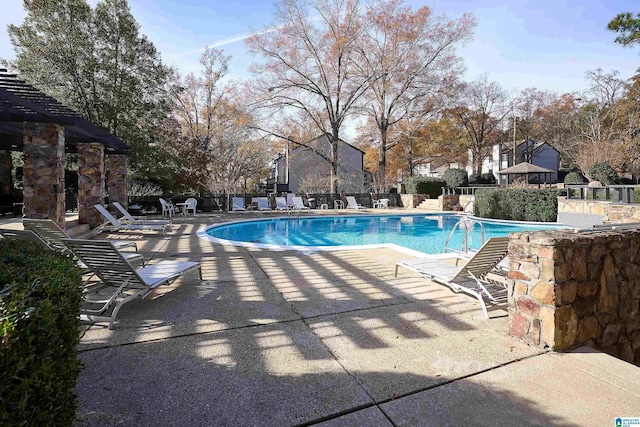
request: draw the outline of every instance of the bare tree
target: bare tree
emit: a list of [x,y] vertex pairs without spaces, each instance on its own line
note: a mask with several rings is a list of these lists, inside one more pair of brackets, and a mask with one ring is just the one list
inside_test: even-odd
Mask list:
[[[358,40],[365,30],[361,16],[360,3],[356,0],[281,0],[277,5],[276,19],[271,27],[252,36],[247,42],[250,52],[264,57],[264,62],[253,64],[252,69],[256,78],[256,86],[262,95],[260,106],[283,115],[293,112],[302,112],[312,120],[321,135],[330,135],[331,192],[336,193],[338,184],[338,145],[343,124],[358,100],[367,89],[373,77],[362,74],[354,58]],[[263,130],[273,133],[266,125]]]
[[476,173],[481,174],[483,161],[490,153],[490,147],[497,142],[501,135],[500,126],[504,119],[513,111],[514,105],[507,94],[497,82],[489,82],[485,75],[478,80],[464,85],[457,102],[457,106],[448,111],[465,131],[467,142],[473,158],[473,165]]
[[361,49],[360,63],[364,77],[376,76],[365,96],[366,102],[365,113],[375,122],[379,136],[379,146],[378,176],[385,177],[386,152],[402,140],[389,140],[388,133],[390,129],[401,121],[440,110],[448,99],[462,70],[460,58],[455,54],[455,47],[470,38],[475,21],[472,16],[466,14],[454,21],[444,16],[434,17],[431,9],[425,6],[414,11],[401,0],[378,0],[367,7],[366,19],[369,23],[369,30],[360,41]]

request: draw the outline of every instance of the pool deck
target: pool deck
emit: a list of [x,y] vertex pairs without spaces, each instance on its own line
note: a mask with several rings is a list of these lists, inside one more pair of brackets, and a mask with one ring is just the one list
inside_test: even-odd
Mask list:
[[[494,318],[485,320],[478,304],[472,298],[457,294],[405,270],[394,278],[395,261],[407,255],[393,250],[380,249],[310,252],[261,250],[217,245],[196,237],[196,232],[215,222],[268,215],[214,213],[175,218],[176,230],[165,238],[156,232],[100,234],[101,238],[135,240],[147,260],[171,259],[201,261],[204,281],[193,272],[170,286],[160,288],[148,298],[124,305],[113,331],[100,324],[82,327],[79,353],[84,365],[77,387],[79,399],[78,425],[282,426],[293,425],[350,426],[537,425],[614,426],[616,417],[640,417],[640,368],[585,347],[569,353],[545,352],[508,336],[506,312],[494,312]],[[1,226],[20,226],[20,222],[7,219]],[[415,209],[390,212],[419,212]]]

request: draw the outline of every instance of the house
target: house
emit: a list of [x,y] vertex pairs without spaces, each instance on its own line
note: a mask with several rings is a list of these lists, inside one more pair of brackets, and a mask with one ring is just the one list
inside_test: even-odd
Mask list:
[[[528,139],[517,144],[516,149],[516,164],[525,162],[554,171],[549,176],[550,182],[556,182],[558,179],[558,172],[560,164],[560,152],[547,142],[538,142]],[[501,170],[514,165],[513,160],[513,144],[509,145],[503,145]]]
[[417,164],[413,169],[414,175],[419,176],[423,176],[441,178],[446,170],[453,168],[460,168],[463,166],[457,163],[452,163],[440,161],[428,161]]
[[[557,181],[560,162],[560,153],[552,145],[547,142],[536,142],[529,139],[518,142],[516,146],[516,164],[527,162],[553,171],[550,175],[551,182]],[[484,158],[482,164],[482,173],[493,173],[496,177],[498,171],[514,165],[513,158],[513,142],[492,145],[489,155]],[[469,161],[466,169],[469,175],[475,173],[474,164],[471,152],[469,152]],[[505,183],[507,178],[504,176]]]
[[[330,183],[331,163],[326,159],[330,158],[331,148],[329,135],[318,137],[305,146],[288,144],[284,154],[280,154],[273,162],[269,187],[276,192],[309,193],[330,191]],[[364,166],[364,151],[340,139],[338,145],[338,192],[351,193],[360,193],[365,191],[370,183],[369,174],[365,173]]]

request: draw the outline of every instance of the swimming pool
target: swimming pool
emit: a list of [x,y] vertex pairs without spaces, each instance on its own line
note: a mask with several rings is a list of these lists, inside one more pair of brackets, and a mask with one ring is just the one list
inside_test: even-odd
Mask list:
[[[363,215],[273,218],[238,221],[210,226],[198,235],[213,242],[264,248],[310,249],[317,250],[339,247],[348,248],[367,246],[383,246],[396,245],[420,252],[434,254],[443,252],[446,239],[460,218],[458,214],[421,214],[417,215]],[[512,232],[558,228],[557,224],[528,223],[499,221],[482,219],[485,238],[505,236]],[[477,249],[483,244],[481,228],[477,223],[469,233],[469,249]],[[451,249],[462,249],[465,230],[457,230],[448,245]]]

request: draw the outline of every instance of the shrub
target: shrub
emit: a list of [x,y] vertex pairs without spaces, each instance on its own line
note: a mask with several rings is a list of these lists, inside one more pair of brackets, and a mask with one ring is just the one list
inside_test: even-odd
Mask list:
[[0,425],[6,426],[23,425],[72,425],[77,404],[74,391],[80,366],[75,347],[79,340],[79,311],[81,300],[81,272],[70,258],[54,251],[44,250],[41,244],[19,240],[2,239],[0,243],[0,259],[3,267],[0,271],[0,344]]
[[468,186],[469,181],[467,173],[465,170],[456,168],[450,168],[445,171],[443,175],[443,179],[445,180],[448,187],[456,188],[457,187],[464,187]]
[[486,173],[480,174],[474,173],[470,176],[469,180],[469,184],[479,184],[483,185],[490,184],[496,184],[496,177],[491,173]]
[[575,172],[570,172],[565,176],[564,181],[565,184],[584,184],[586,181],[582,174]]
[[432,198],[436,198],[442,194],[442,187],[447,186],[446,182],[432,177],[415,176],[404,179],[404,183],[407,194],[428,194]]
[[488,218],[527,221],[554,222],[557,217],[557,197],[562,193],[554,190],[530,189],[483,189],[477,191],[475,196],[474,211],[476,216]]
[[617,173],[609,163],[603,162],[594,162],[588,169],[587,174],[591,180],[599,181],[604,185],[611,185],[616,183],[619,178]]

